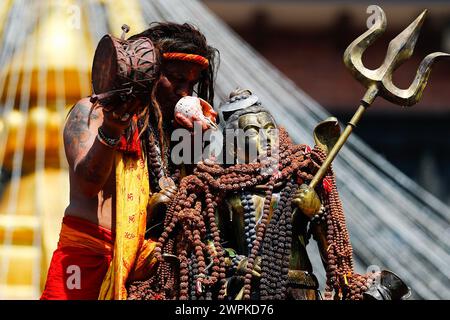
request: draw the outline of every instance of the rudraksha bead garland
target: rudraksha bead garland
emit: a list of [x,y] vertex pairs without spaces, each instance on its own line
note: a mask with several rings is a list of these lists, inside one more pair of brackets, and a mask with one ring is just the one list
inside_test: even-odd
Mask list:
[[293,212],[291,203],[294,192],[298,186],[293,183],[293,181],[289,181],[286,186],[280,193],[280,199],[277,207],[273,213],[264,238],[263,249],[261,255],[261,269],[260,300],[278,299],[276,300],[285,299],[286,293],[286,286],[288,278],[289,264],[291,255],[292,233],[292,216]]
[[253,242],[256,238],[256,214],[255,210],[256,210],[255,206],[253,202],[251,193],[247,191],[241,193],[241,203],[243,207],[244,211],[244,231],[246,243],[248,248],[247,252],[251,252],[251,247]]
[[[158,192],[161,190],[159,184],[159,179],[166,175],[166,176],[171,177],[176,184],[179,180],[181,173],[179,168],[171,168],[169,159],[162,160],[162,153],[159,144],[152,131],[149,127],[146,132],[147,136],[146,143],[147,157],[150,185],[152,192]],[[165,151],[166,158],[168,158],[167,153]],[[167,166],[163,165],[167,162]]]
[[[196,257],[198,273],[196,279],[197,294],[200,296],[216,283],[220,283],[219,299],[224,297],[225,291],[224,281],[225,277],[225,263],[223,250],[220,244],[220,235],[215,219],[215,209],[222,200],[224,192],[240,191],[264,182],[270,174],[264,177],[258,173],[263,165],[267,166],[266,162],[247,164],[241,164],[227,168],[223,168],[209,160],[199,164],[193,175],[187,177],[181,181],[176,200],[171,203],[167,211],[164,223],[165,229],[158,241],[155,251],[155,257],[160,261],[155,277],[159,281],[149,281],[155,288],[150,291],[160,297],[168,299],[174,298],[185,299],[189,297],[188,286],[186,282],[189,277],[189,271],[186,264],[186,257],[188,253],[193,251]],[[163,282],[170,278],[168,274],[176,272],[174,267],[168,268],[168,263],[164,261],[163,253],[176,255],[180,261],[179,268],[180,277],[178,295],[171,296]],[[167,246],[169,238],[177,240],[176,250],[168,250]],[[205,246],[206,235],[210,236],[213,246]],[[213,265],[206,271],[206,259]],[[206,203],[206,208],[202,209],[202,203]],[[214,198],[211,188],[217,196]],[[288,139],[287,134],[283,135]]]
[[[262,254],[262,284],[261,297],[272,299],[281,299],[285,297],[292,233],[292,197],[298,186],[292,179],[306,181],[311,179],[326,156],[317,148],[309,152],[306,145],[294,145],[284,129],[280,127],[280,151],[277,158],[269,154],[267,158],[257,163],[239,164],[224,168],[210,160],[206,160],[198,164],[193,174],[181,180],[177,195],[168,208],[164,223],[165,229],[158,240],[155,250],[155,256],[159,262],[155,275],[147,281],[131,284],[129,290],[130,298],[161,299],[212,299],[213,288],[220,288],[219,292],[215,298],[223,299],[226,291],[224,253],[214,211],[231,192],[244,192],[258,185],[266,185],[265,198],[260,222],[256,226],[256,237],[249,236],[252,241],[244,281],[244,299],[251,299],[252,274],[257,256]],[[360,298],[364,278],[353,273],[352,252],[341,204],[337,192],[334,177],[331,170],[327,176],[332,182],[332,190],[328,195],[322,191],[328,229],[327,238],[329,243],[327,273],[327,296],[333,289],[341,294],[340,298]],[[269,224],[269,216],[274,184],[284,181],[289,181],[282,194],[282,204],[277,214],[272,218],[273,228]],[[176,264],[166,262],[163,256],[164,252],[179,257],[178,273]],[[274,271],[270,271],[267,266],[271,256],[282,261],[272,264]],[[352,274],[346,279],[349,284],[346,288],[342,281],[344,274]],[[268,253],[277,250],[277,256]],[[272,245],[263,245],[263,241]],[[282,238],[276,239],[275,234]]]
[[[354,272],[353,252],[347,227],[344,212],[337,190],[335,176],[331,167],[325,178],[331,183],[331,190],[328,194],[322,191],[321,196],[323,202],[324,212],[321,218],[325,218],[327,228],[327,259],[326,274],[327,278],[325,290],[325,299],[333,299],[360,300],[364,291],[367,290],[367,275],[361,275]],[[322,151],[318,150],[312,154],[313,162],[321,163],[325,160],[326,156]]]
[[[294,210],[292,210],[292,202],[295,190],[298,190],[298,185],[293,182],[295,181],[289,181],[287,187],[287,202],[285,207],[283,211],[284,213],[284,218],[280,222],[282,225],[280,235],[285,237],[285,241],[284,244],[280,237],[280,241],[279,245],[281,250],[284,254],[283,255],[282,267],[280,276],[279,287],[277,288],[277,292],[281,297],[281,299],[285,299],[286,297],[288,278],[288,274],[291,256],[292,236],[292,222],[293,218]],[[285,235],[282,235],[284,231]]]

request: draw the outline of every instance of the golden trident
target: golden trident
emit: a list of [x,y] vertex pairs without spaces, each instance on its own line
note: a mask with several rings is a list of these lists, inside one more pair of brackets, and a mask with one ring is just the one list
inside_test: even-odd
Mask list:
[[308,186],[313,189],[317,186],[318,182],[323,178],[335,157],[361,118],[366,109],[371,105],[377,96],[380,96],[391,102],[403,106],[411,106],[418,102],[421,98],[429,77],[433,63],[441,58],[450,57],[450,54],[439,52],[432,53],[428,55],[422,60],[413,82],[408,89],[400,89],[393,84],[392,79],[393,72],[405,61],[411,57],[423,23],[427,10],[424,10],[409,26],[390,42],[384,62],[377,70],[371,70],[365,67],[362,62],[362,56],[365,50],[385,31],[387,23],[385,13],[381,8],[377,6],[380,17],[373,26],[351,43],[345,51],[343,59],[346,66],[355,78],[364,85],[367,89],[359,107],[333,147],[327,150],[328,154],[326,159]]

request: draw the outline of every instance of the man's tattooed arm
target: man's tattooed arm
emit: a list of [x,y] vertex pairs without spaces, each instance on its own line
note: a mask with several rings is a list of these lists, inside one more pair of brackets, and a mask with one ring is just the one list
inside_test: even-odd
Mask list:
[[104,186],[111,172],[114,161],[114,149],[106,146],[99,142],[96,138],[99,126],[103,123],[103,116],[100,109],[91,110],[91,105],[87,100],[82,100],[76,104],[70,113],[66,122],[64,130],[64,144],[69,165],[73,171],[76,182],[84,194],[89,197],[95,197]]

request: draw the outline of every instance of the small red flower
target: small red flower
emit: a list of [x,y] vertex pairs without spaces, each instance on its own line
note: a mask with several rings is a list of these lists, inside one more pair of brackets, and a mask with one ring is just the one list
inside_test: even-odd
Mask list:
[[330,193],[332,188],[332,184],[330,180],[328,178],[324,178],[322,183],[323,185],[323,187],[326,193]]

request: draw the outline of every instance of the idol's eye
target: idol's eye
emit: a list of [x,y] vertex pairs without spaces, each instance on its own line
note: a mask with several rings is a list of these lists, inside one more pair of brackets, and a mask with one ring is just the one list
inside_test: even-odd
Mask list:
[[276,136],[277,134],[277,129],[271,125],[266,128],[266,133],[271,136]]
[[259,131],[255,128],[249,128],[245,130],[245,135],[248,137],[253,137],[258,135],[259,133]]

